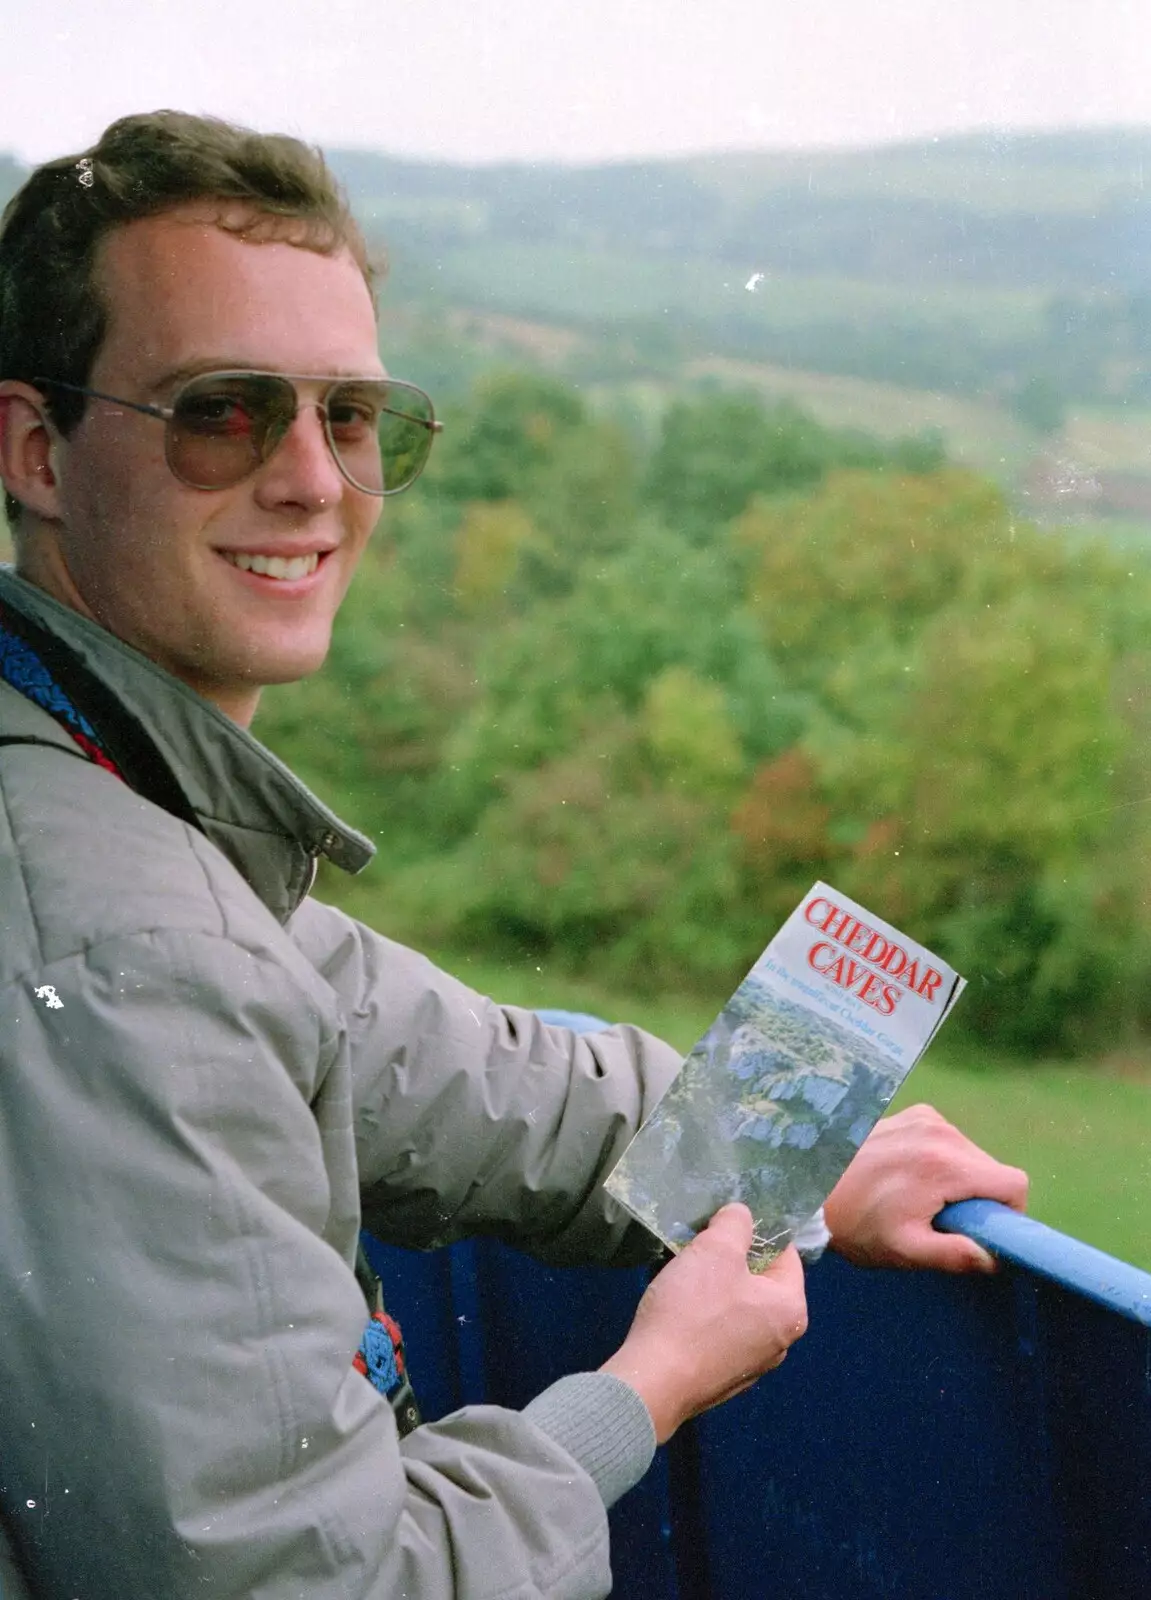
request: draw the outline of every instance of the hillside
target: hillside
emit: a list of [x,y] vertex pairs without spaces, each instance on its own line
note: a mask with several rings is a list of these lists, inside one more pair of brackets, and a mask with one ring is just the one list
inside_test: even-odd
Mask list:
[[1143,283],[1149,207],[1142,176],[1151,156],[1151,132],[1119,130],[1088,134],[973,136],[858,152],[730,155],[581,167],[534,165],[464,167],[399,160],[365,152],[337,151],[331,156],[367,221],[412,246],[563,245],[577,251],[601,250],[646,256],[701,258],[793,274],[850,275],[861,279],[1010,288],[1093,287]]
[[[1151,167],[1151,130],[1116,130],[1088,133],[968,136],[856,152],[750,153],[583,168],[540,166],[457,167],[341,150],[332,156],[374,240],[385,244],[392,270],[386,301],[397,338],[389,343],[408,371],[447,392],[485,363],[500,359],[550,365],[603,395],[620,395],[644,420],[681,384],[745,385],[774,396],[788,391],[831,424],[868,426],[887,433],[937,429],[957,455],[1019,487],[1037,515],[1146,517],[1151,498],[1129,443],[1134,420],[1151,402],[1151,296],[1146,287],[1151,208],[1143,176]],[[1091,444],[1069,494],[1067,465],[1087,438]]]
[[[1143,176],[1151,167],[1151,130],[1119,129],[1037,135],[974,135],[851,152],[748,153],[581,168],[538,165],[466,167],[398,160],[370,152],[338,151],[332,156],[373,239],[384,245],[392,268],[386,303],[393,320],[390,347],[410,372],[448,395],[492,359],[544,362],[597,389],[641,390],[640,410],[682,382],[741,382],[777,394],[780,371],[793,374],[796,397],[814,394],[824,420],[851,423],[861,414],[882,431],[907,431],[909,413],[942,433],[963,458],[1014,482],[1038,454],[1069,455],[1083,409],[1119,440],[1126,413],[1151,407],[1151,295],[1146,286],[1151,207]],[[1075,514],[1128,513],[1149,498],[1126,484],[1071,500]],[[1042,472],[1029,478],[1031,503],[1060,515],[1069,503]],[[1125,444],[1115,459],[1095,451],[1090,471],[1129,470]]]

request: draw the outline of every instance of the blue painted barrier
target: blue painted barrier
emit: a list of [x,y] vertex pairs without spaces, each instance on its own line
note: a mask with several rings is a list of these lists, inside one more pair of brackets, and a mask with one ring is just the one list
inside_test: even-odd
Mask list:
[[943,1231],[964,1233],[1004,1260],[1013,1262],[1116,1313],[1151,1328],[1151,1275],[1103,1252],[989,1200],[972,1200],[948,1206],[934,1222]]
[[[994,1278],[857,1270],[831,1254],[807,1274],[811,1327],[782,1368],[745,1394],[680,1431],[644,1481],[611,1512],[615,1594],[625,1600],[1133,1600],[1151,1596],[1151,1276],[987,1200],[949,1206],[936,1225],[974,1237],[1006,1263]],[[479,1240],[426,1256],[369,1244],[402,1325],[425,1413],[434,1417],[476,1399],[518,1407],[563,1372],[598,1366],[622,1339],[647,1278],[639,1271],[550,1269],[495,1243]],[[598,1019],[545,1012],[547,1020],[595,1029]]]

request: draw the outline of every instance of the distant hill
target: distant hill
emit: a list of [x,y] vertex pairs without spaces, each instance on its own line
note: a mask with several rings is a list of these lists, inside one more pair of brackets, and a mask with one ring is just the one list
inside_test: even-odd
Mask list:
[[702,359],[753,361],[1001,401],[1049,430],[1057,425],[1062,402],[1151,403],[1151,129],[973,135],[850,152],[748,153],[582,167],[532,164],[469,167],[404,160],[361,151],[334,151],[331,158],[369,232],[385,245],[393,266],[392,305],[432,303],[527,320],[582,336],[587,375],[603,380],[645,370],[664,376]]
[[579,167],[537,164],[469,167],[401,160],[367,152],[335,151],[331,156],[366,222],[404,248],[429,249],[553,245],[659,258],[707,258],[751,269],[904,282],[1008,288],[1108,288],[1145,285],[1151,229],[1151,129],[1106,132],[966,136],[865,151],[728,155]]

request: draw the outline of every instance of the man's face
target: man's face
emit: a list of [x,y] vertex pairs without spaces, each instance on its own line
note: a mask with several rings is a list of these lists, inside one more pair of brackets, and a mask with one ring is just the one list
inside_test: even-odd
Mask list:
[[[318,411],[304,404],[279,449],[250,477],[225,491],[188,488],[174,477],[165,460],[163,421],[90,398],[80,425],[54,453],[62,516],[49,526],[34,576],[52,592],[155,660],[242,723],[251,720],[262,685],[296,679],[320,667],[328,650],[332,622],[380,511],[380,500],[350,486],[329,452]],[[363,277],[347,252],[327,257],[286,242],[250,242],[220,229],[203,207],[190,207],[127,225],[108,237],[99,256],[97,276],[109,310],[108,332],[88,381],[90,387],[127,400],[167,405],[182,380],[198,371],[248,368],[316,375],[381,375],[373,308]],[[234,565],[235,555],[312,556],[321,558],[313,574],[294,580],[259,575]]]

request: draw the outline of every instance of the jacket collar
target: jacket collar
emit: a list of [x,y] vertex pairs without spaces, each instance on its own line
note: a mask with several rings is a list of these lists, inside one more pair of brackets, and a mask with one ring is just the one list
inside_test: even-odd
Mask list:
[[[277,918],[284,922],[309,889],[316,861],[321,854],[345,871],[359,872],[375,853],[371,843],[332,813],[269,750],[193,690],[100,626],[68,608],[5,567],[0,567],[0,599],[59,637],[144,723],[176,776],[207,837],[220,848]],[[48,740],[68,745],[68,737],[47,714],[24,702]],[[22,712],[19,719],[23,733],[30,717]]]

